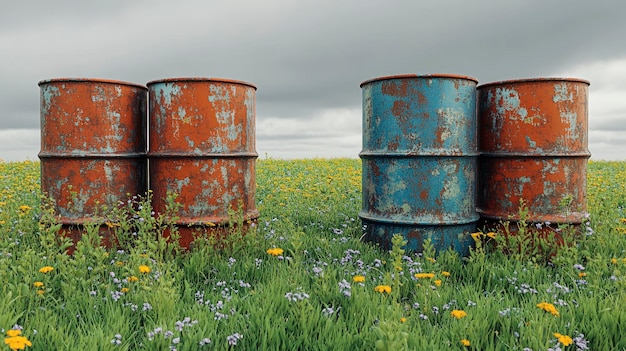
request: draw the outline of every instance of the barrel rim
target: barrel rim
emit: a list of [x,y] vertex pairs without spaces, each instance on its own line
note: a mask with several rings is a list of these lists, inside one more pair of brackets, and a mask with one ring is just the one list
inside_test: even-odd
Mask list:
[[431,74],[403,74],[384,76],[379,77],[366,80],[361,83],[359,87],[363,87],[364,85],[378,81],[397,79],[422,78],[426,79],[429,78],[439,78],[460,79],[473,81],[478,84],[478,79],[470,76],[460,75],[454,74],[436,73]]
[[257,91],[257,87],[253,84],[245,81],[225,78],[207,77],[181,77],[175,78],[166,78],[154,80],[147,82],[146,86],[151,87],[149,86],[162,83],[189,82],[205,82],[226,83],[243,85],[251,87]]
[[61,83],[99,83],[129,86],[144,89],[142,90],[147,90],[147,86],[139,84],[125,81],[117,80],[102,78],[68,78],[57,78],[45,79],[38,82],[38,87],[46,84]]
[[567,82],[582,83],[590,86],[590,81],[584,79],[572,77],[539,77],[537,78],[530,78],[516,79],[497,81],[484,83],[477,86],[477,89],[494,86],[511,84],[530,83],[557,82]]

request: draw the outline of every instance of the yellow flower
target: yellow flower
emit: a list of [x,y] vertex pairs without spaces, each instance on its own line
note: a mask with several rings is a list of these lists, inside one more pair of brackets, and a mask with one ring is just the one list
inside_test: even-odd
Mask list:
[[610,262],[613,264],[617,264],[618,262],[619,261],[615,258],[612,258]]
[[387,285],[379,285],[374,288],[374,289],[376,292],[383,293],[387,293],[387,294],[391,293],[391,286]]
[[125,263],[121,261],[117,261],[116,264],[116,265],[121,266],[123,266]]
[[430,279],[434,277],[434,273],[417,273],[413,275],[416,277],[414,278],[421,279]]
[[400,322],[403,323],[404,323],[408,320],[407,319],[406,317],[402,317],[401,319],[400,317]]
[[480,240],[482,234],[483,236],[483,233],[481,232],[474,232],[476,233],[471,233],[470,235],[475,242],[481,241]]
[[558,333],[555,333],[553,334],[561,344],[566,347],[572,344],[573,342],[572,338],[566,335],[562,335]]
[[580,278],[581,276],[581,278],[586,276],[586,273],[584,272],[578,272],[580,273],[578,274]]
[[621,218],[619,221],[622,223],[626,224],[626,218]]
[[466,339],[462,339],[460,342],[463,346],[468,347],[470,346],[470,341]]
[[144,265],[140,265],[139,268],[139,272],[144,274],[149,273],[151,272],[151,268],[148,266]]
[[442,285],[442,281],[439,279],[438,279],[434,281],[435,286],[440,287]]
[[442,271],[441,274],[445,277],[450,277],[451,273],[450,275],[450,272],[446,271]]
[[39,281],[37,281],[33,283],[33,286],[37,288],[40,288],[44,286],[44,283]]
[[283,254],[284,250],[280,248],[271,248],[265,251],[267,252],[267,253],[273,256],[279,256]]
[[4,343],[9,346],[10,350],[24,350],[26,346],[32,347],[32,344],[26,337],[20,336],[21,332],[20,330],[10,330],[6,332],[8,337],[4,339]]
[[54,268],[50,266],[45,266],[39,269],[40,274],[41,273],[46,274],[52,271]]
[[484,234],[488,237],[492,239],[495,239],[497,235],[497,233],[493,232],[487,232],[489,233]]
[[450,314],[453,317],[457,319],[460,319],[467,316],[467,314],[465,311],[461,310],[452,310]]
[[23,205],[19,207],[19,209],[20,211],[25,213],[30,211],[31,209],[32,211],[32,207],[25,205]]
[[129,292],[129,288],[125,287],[120,290],[122,293],[125,293]]
[[353,277],[353,281],[356,283],[361,283],[365,282],[365,277],[361,275],[357,275]]
[[557,310],[554,305],[546,302],[542,302],[536,305],[538,308],[542,309],[547,312],[549,312],[553,315],[555,316],[559,316],[559,312]]
[[6,333],[8,337],[20,336],[19,335],[21,334],[21,330],[17,329],[11,329],[13,330],[8,330]]
[[430,257],[426,257],[426,261],[427,260],[432,263],[435,263],[436,261],[434,258]]
[[110,222],[108,221],[104,223],[110,228],[119,227],[121,226],[121,224],[113,222]]
[[135,282],[139,280],[139,278],[133,275],[134,276],[131,276],[127,278],[128,282]]
[[38,290],[37,293],[39,295],[44,295],[45,293],[45,291],[43,290]]

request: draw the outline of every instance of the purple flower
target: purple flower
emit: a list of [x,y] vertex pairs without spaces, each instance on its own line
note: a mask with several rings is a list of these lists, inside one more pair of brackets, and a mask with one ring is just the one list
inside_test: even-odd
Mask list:
[[238,340],[239,340],[243,338],[243,335],[239,334],[240,333],[237,333],[227,336],[227,341],[229,345],[233,346],[237,345]]

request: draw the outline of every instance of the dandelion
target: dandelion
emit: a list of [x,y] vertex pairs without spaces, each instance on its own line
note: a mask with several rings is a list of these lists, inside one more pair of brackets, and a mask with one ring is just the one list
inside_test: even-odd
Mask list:
[[445,277],[450,277],[451,273],[447,271],[442,271],[441,274]]
[[617,264],[618,262],[619,261],[615,258],[612,258],[610,262],[613,264]]
[[567,347],[573,343],[573,339],[570,337],[566,335],[564,335],[557,333],[552,334],[557,338],[558,342],[562,344]]
[[466,339],[463,339],[460,341],[461,345],[462,345],[466,347],[469,347],[470,345],[470,341]]
[[45,293],[45,291],[43,290],[38,290],[37,293],[39,295],[44,295]]
[[46,274],[52,271],[53,269],[54,271],[54,268],[50,266],[45,266],[39,269],[40,274],[41,273]]
[[277,256],[281,256],[284,252],[284,250],[280,248],[271,248],[265,251],[271,255],[276,257]]
[[438,279],[434,281],[435,286],[440,287],[442,284],[442,280]]
[[151,272],[151,268],[148,266],[144,265],[140,265],[139,268],[139,272],[143,274],[146,274]]
[[400,317],[400,322],[402,323],[406,323],[407,319],[406,317],[402,317],[401,319]]
[[457,319],[460,319],[467,316],[467,314],[465,311],[461,310],[452,310],[450,313],[451,316]]
[[37,288],[40,288],[44,286],[44,283],[39,281],[37,281],[33,283],[33,286]]
[[25,205],[21,205],[19,208],[20,212],[24,213],[28,213],[31,209],[32,211],[32,207]]
[[131,276],[127,278],[128,282],[133,283],[131,282],[136,282],[140,279],[139,278],[133,275],[134,276]]
[[357,275],[353,277],[353,282],[358,283],[364,283],[365,281],[365,276],[359,275]]
[[391,286],[387,285],[379,285],[374,288],[375,292],[384,293],[390,294],[391,292]]
[[413,275],[416,277],[414,278],[421,279],[430,279],[434,277],[434,273],[417,273]]
[[545,311],[550,313],[555,316],[559,316],[559,313],[555,306],[553,304],[545,302],[542,302],[536,305],[536,306],[541,309],[542,309]]
[[129,292],[129,288],[125,287],[120,290],[122,293],[125,293]]
[[11,350],[24,350],[26,346],[32,347],[32,343],[25,337],[20,335],[22,330],[17,329],[13,329],[6,332],[7,337],[4,339],[4,343],[8,345]]

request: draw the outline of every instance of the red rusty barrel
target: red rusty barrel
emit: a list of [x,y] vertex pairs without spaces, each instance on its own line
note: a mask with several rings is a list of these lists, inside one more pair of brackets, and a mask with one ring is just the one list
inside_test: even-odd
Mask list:
[[[93,216],[103,205],[111,208],[128,199],[128,195],[144,194],[147,189],[146,164],[146,125],[147,87],[126,82],[98,79],[64,78],[40,81],[41,150],[39,156],[41,163],[41,190],[53,200],[55,213],[60,216],[63,226],[62,233],[72,238],[74,242],[80,239],[82,227],[85,222],[93,220]],[[105,225],[100,232],[105,234],[105,243],[110,244],[110,238],[106,234]]]
[[160,214],[166,213],[167,198],[168,192],[175,193],[181,206],[175,222],[180,234],[180,244],[187,249],[194,239],[194,233],[210,227],[213,234],[224,235],[227,231],[230,211],[241,209],[245,221],[256,220],[260,214],[255,206],[255,164],[257,156],[255,148],[255,117],[256,87],[249,83],[232,80],[208,78],[173,78],[147,82],[149,93],[149,180],[153,195],[153,209]]
[[502,221],[519,222],[520,199],[524,200],[529,210],[527,220],[532,223],[541,224],[551,223],[553,227],[560,224],[580,225],[586,212],[586,186],[587,160],[590,156],[588,149],[588,81],[579,79],[541,78],[516,80],[489,83],[478,86],[479,150],[479,180],[478,211],[485,224],[494,228]]

